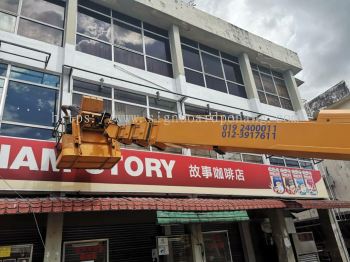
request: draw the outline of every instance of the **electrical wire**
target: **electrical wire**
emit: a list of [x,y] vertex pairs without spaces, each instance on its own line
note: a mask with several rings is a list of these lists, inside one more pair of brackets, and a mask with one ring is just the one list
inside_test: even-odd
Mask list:
[[[30,209],[34,219],[37,231],[40,238],[42,244],[45,250],[46,250],[46,248],[44,240],[42,235],[40,231],[39,225],[35,214],[32,209],[30,203]],[[0,177],[5,184],[19,197],[24,200],[26,199],[12,187],[3,177],[3,176],[0,175]]]
[[[233,106],[224,104],[203,99],[196,97],[178,93],[167,89],[164,87],[160,85],[156,84],[158,87],[151,86],[140,83],[138,83],[120,78],[115,77],[99,73],[97,73],[93,71],[72,66],[68,65],[63,65],[63,67],[65,67],[88,73],[112,79],[139,86],[144,87],[158,91],[160,91],[175,95],[182,97],[187,97],[187,98],[199,101],[213,104],[242,111],[255,114],[261,116],[272,117],[270,118],[282,120],[284,121],[288,119],[280,117],[279,117],[254,111]],[[130,72],[129,72],[125,69],[123,70],[129,74],[134,74]],[[147,80],[148,82],[152,83],[151,81]]]

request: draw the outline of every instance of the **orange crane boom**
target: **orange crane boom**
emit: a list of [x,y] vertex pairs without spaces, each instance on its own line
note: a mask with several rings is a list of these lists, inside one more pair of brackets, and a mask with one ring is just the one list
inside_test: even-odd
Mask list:
[[[322,110],[315,121],[271,121],[249,120],[229,120],[221,119],[221,121],[201,120],[150,120],[146,118],[135,118],[131,124],[121,126],[112,121],[108,120],[98,127],[91,123],[79,123],[73,121],[73,134],[62,134],[62,146],[57,163],[58,168],[110,168],[119,161],[121,154],[118,143],[130,144],[134,143],[144,147],[153,146],[163,149],[170,147],[198,148],[215,150],[220,153],[231,152],[243,152],[286,156],[302,158],[312,158],[350,160],[350,110]],[[96,98],[84,97],[85,105],[89,100],[97,102]],[[86,111],[82,110],[81,117],[86,116]],[[100,108],[104,106],[100,100]]]

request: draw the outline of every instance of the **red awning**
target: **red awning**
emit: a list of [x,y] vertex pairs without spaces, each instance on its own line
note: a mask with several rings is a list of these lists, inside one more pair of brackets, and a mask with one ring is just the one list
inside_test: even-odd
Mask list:
[[350,201],[327,200],[326,200],[296,200],[292,201],[287,201],[285,202],[288,208],[295,209],[323,209],[344,208],[350,208]]
[[122,211],[143,210],[156,211],[160,210],[165,211],[227,211],[240,210],[263,209],[269,209],[286,208],[286,204],[282,200],[268,199],[221,199],[183,198],[148,198],[126,197],[118,198],[34,198],[12,199],[0,199],[0,214],[12,214],[41,213],[50,213],[96,211]]

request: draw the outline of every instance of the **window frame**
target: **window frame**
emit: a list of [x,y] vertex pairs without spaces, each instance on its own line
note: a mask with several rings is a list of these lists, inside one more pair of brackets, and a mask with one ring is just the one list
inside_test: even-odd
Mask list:
[[19,29],[20,20],[24,20],[29,21],[36,24],[40,24],[40,25],[58,30],[62,32],[62,37],[60,46],[62,47],[64,43],[65,33],[66,22],[67,8],[67,1],[60,1],[65,4],[64,9],[63,20],[62,27],[61,27],[44,22],[26,16],[22,14],[23,1],[26,1],[24,0],[19,0],[19,4],[16,13],[6,10],[0,9],[0,12],[13,16],[15,16],[16,21],[15,22],[15,27],[13,32],[9,32],[21,36],[26,37],[32,39],[50,44],[57,46],[57,45],[48,42],[22,35],[18,33]]
[[[261,103],[269,105],[291,111],[294,111],[294,107],[291,100],[288,88],[286,85],[286,90],[288,93],[289,97],[286,97],[279,94],[279,92],[275,79],[277,79],[285,84],[285,80],[281,77],[282,75],[278,72],[277,72],[270,70],[270,74],[261,70],[261,66],[257,65],[251,65],[252,69],[254,75],[255,72],[259,78],[260,84],[262,87],[262,91],[261,89],[257,89],[257,93],[258,92],[265,97],[265,99],[266,103],[262,101],[260,97],[259,98],[260,103]],[[276,93],[275,94],[268,91],[266,91],[265,86],[262,79],[262,75],[267,76],[272,78],[272,82],[276,91]],[[277,97],[279,102],[280,106],[273,105],[269,103],[269,101],[267,97],[267,95],[269,95]],[[290,102],[291,106],[292,109],[288,109],[283,107],[282,99]],[[254,81],[258,80],[254,78]]]
[[[108,8],[109,14],[102,13],[85,6],[78,2],[78,8],[90,11],[109,19],[111,28],[111,41],[107,42],[96,38],[95,37],[91,37],[77,31],[78,27],[77,23],[76,34],[89,39],[109,45],[111,48],[111,59],[102,58],[116,63],[129,66],[167,77],[173,78],[173,64],[171,55],[171,51],[170,40],[169,35],[165,36],[154,31],[144,28],[145,21],[140,20],[136,19],[140,22],[140,26],[131,23],[123,20],[117,17],[113,14],[118,11]],[[114,31],[115,22],[134,28],[141,31],[142,43],[142,52],[126,47],[114,43],[117,38]],[[146,53],[145,40],[145,32],[152,34],[168,41],[169,48],[170,52],[170,61],[166,60],[150,55]],[[143,61],[144,69],[131,65],[126,64],[121,62],[115,61],[115,48],[116,48],[139,55],[143,56]],[[160,74],[148,70],[147,62],[147,58],[149,58],[165,63],[171,67],[171,75]],[[102,57],[96,56],[100,58]],[[77,47],[77,41],[76,44]]]
[[[203,49],[204,46],[197,42],[186,38],[181,37],[181,47],[184,47],[195,52],[198,52],[201,66],[201,71],[188,67],[184,65],[185,70],[188,70],[197,73],[201,74],[203,78],[204,86],[202,87],[208,88],[206,77],[207,76],[221,80],[224,80],[227,92],[227,94],[247,99],[247,96],[244,97],[232,94],[230,94],[229,90],[228,83],[231,83],[237,85],[241,88],[243,88],[246,95],[246,91],[243,79],[242,78],[242,83],[230,80],[227,78],[224,66],[224,62],[229,63],[236,65],[240,68],[240,65],[236,57],[232,56],[233,59],[228,59],[228,54],[225,53],[217,49],[218,55]],[[221,77],[205,72],[203,58],[203,54],[206,55],[212,56],[219,59],[222,73],[223,76]],[[193,42],[193,46],[186,42],[189,40]],[[196,43],[196,47],[194,47],[194,43]],[[240,72],[242,74],[241,69]],[[194,83],[188,82],[192,84]],[[221,92],[224,93],[226,92]]]
[[[0,132],[1,130],[2,124],[15,126],[35,128],[49,130],[54,130],[54,123],[50,126],[45,125],[33,124],[9,120],[4,120],[4,115],[6,100],[7,95],[10,81],[17,82],[22,84],[26,84],[57,91],[57,98],[56,105],[54,109],[57,118],[60,108],[60,103],[62,94],[61,91],[61,84],[62,78],[60,74],[41,70],[37,70],[36,68],[31,68],[24,66],[20,66],[14,65],[10,63],[4,63],[8,65],[7,66],[6,76],[0,76],[0,78],[5,80],[4,83],[2,95],[0,95],[1,100],[0,101]],[[57,87],[49,86],[51,85],[37,84],[38,83],[12,78],[10,76],[10,72],[11,74],[12,67],[18,67],[23,69],[30,70],[46,74],[54,75],[59,77],[59,82]],[[35,138],[29,138],[27,139],[43,140]],[[47,139],[42,141],[48,141]]]

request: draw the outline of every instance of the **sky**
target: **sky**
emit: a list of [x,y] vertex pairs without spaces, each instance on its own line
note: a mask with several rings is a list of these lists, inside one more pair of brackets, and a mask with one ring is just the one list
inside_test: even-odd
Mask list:
[[195,0],[196,7],[211,14],[221,18],[235,25],[292,50],[298,53],[303,69],[296,77],[306,82],[300,87],[300,92],[303,99],[309,100],[325,91],[332,86],[344,79],[350,88],[350,0]]

